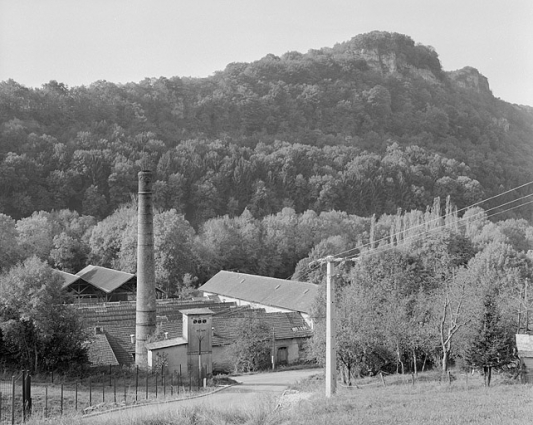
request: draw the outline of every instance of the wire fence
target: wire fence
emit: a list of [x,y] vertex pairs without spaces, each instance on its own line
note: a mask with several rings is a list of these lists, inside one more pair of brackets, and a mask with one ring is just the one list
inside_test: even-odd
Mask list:
[[5,371],[0,374],[0,425],[24,423],[29,417],[49,418],[65,414],[85,414],[117,407],[159,400],[185,398],[202,391],[207,382],[205,367],[202,373],[198,371],[194,376],[183,374],[179,371],[169,372],[162,367],[156,373],[139,369],[117,370],[108,374],[95,375],[85,378],[72,379],[65,376],[41,375],[34,377],[25,370],[11,375]]

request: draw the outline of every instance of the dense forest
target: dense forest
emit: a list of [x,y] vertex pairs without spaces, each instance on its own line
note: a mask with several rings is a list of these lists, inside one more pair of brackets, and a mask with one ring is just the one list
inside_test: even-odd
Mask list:
[[[486,78],[473,67],[444,72],[435,50],[398,33],[371,32],[329,48],[267,56],[253,63],[234,63],[206,78],[158,78],[120,85],[104,81],[72,88],[54,80],[34,90],[9,79],[0,84],[0,347],[17,363],[30,339],[35,342],[35,360],[54,368],[59,355],[45,357],[55,346],[64,358],[85,360],[77,342],[58,343],[53,325],[59,315],[70,316],[66,310],[50,311],[46,301],[62,299],[49,267],[74,273],[91,263],[135,273],[137,172],[148,167],[154,171],[156,284],[170,296],[184,296],[221,269],[322,283],[325,271],[315,261],[331,253],[346,258],[338,267],[340,316],[338,320],[344,339],[339,342],[339,358],[348,373],[357,366],[359,374],[386,367],[410,369],[458,358],[471,365],[492,361],[480,358],[476,346],[498,340],[491,350],[504,360],[512,333],[531,329],[532,306],[526,290],[533,270],[533,233],[532,220],[533,107],[510,104],[493,96]],[[320,359],[322,310],[319,302],[315,314],[317,333],[311,349]],[[490,330],[493,336],[483,341],[481,329]],[[65,339],[70,327],[58,331]]]
[[[136,193],[136,173],[145,165],[157,171],[156,194],[159,209],[177,209],[196,228],[208,219],[223,215],[237,216],[247,208],[257,219],[291,206],[297,212],[338,210],[365,216],[426,207],[435,196],[451,196],[454,203],[461,207],[532,180],[530,165],[533,158],[533,111],[528,107],[509,104],[492,96],[486,78],[473,68],[443,72],[436,51],[398,33],[372,32],[337,45],[305,53],[289,52],[280,57],[269,55],[253,63],[233,63],[208,78],[161,78],[120,85],[100,80],[88,86],[70,88],[54,80],[38,89],[29,89],[11,80],[0,82],[0,212],[19,220],[35,212],[68,209],[102,220]],[[531,207],[512,211],[518,217],[531,218]]]

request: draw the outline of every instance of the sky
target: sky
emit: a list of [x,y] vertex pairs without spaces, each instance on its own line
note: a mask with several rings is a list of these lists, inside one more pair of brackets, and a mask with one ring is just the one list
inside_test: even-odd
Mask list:
[[354,36],[376,30],[401,33],[410,36],[415,42],[435,47],[445,72],[471,65],[487,77],[494,96],[509,102],[533,106],[533,0],[0,0],[0,81],[12,79],[28,87],[39,87],[53,79],[72,87],[103,80],[117,83],[138,82],[148,77],[206,77],[234,62],[252,62],[270,53],[279,56],[289,51],[306,52],[349,40]]

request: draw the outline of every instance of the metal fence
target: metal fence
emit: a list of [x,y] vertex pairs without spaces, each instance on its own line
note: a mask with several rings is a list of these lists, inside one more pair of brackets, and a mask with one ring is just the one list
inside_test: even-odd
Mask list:
[[15,374],[4,373],[0,374],[0,425],[22,423],[30,417],[48,418],[65,414],[87,414],[95,411],[150,401],[188,397],[194,392],[201,391],[204,385],[205,369],[201,377],[198,372],[195,376],[183,375],[178,371],[170,374],[163,366],[156,373],[137,369],[111,372],[92,376],[81,379],[74,379],[64,376],[50,375],[34,377],[26,371],[21,371]]

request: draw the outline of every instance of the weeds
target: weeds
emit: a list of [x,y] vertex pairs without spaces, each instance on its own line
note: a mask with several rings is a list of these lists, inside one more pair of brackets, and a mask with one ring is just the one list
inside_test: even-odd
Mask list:
[[[485,388],[480,376],[469,376],[457,374],[457,380],[452,382],[438,381],[438,374],[427,373],[419,376],[413,385],[412,380],[400,375],[388,376],[385,381],[385,387],[379,377],[356,380],[357,387],[339,387],[336,395],[328,400],[324,396],[324,382],[319,374],[292,387],[296,390],[305,392],[308,397],[283,409],[276,409],[279,400],[275,397],[258,397],[251,406],[219,408],[202,406],[180,407],[178,403],[171,411],[146,413],[132,420],[125,417],[111,421],[106,421],[106,425],[254,425],[364,424],[368,425],[387,424],[423,424],[434,425],[448,423],[459,424],[483,424],[530,425],[533,408],[533,385],[512,384],[504,377],[495,377],[493,387]],[[79,418],[62,418],[53,422],[59,425],[74,425],[93,423]],[[34,425],[44,423],[31,421],[27,425]]]

